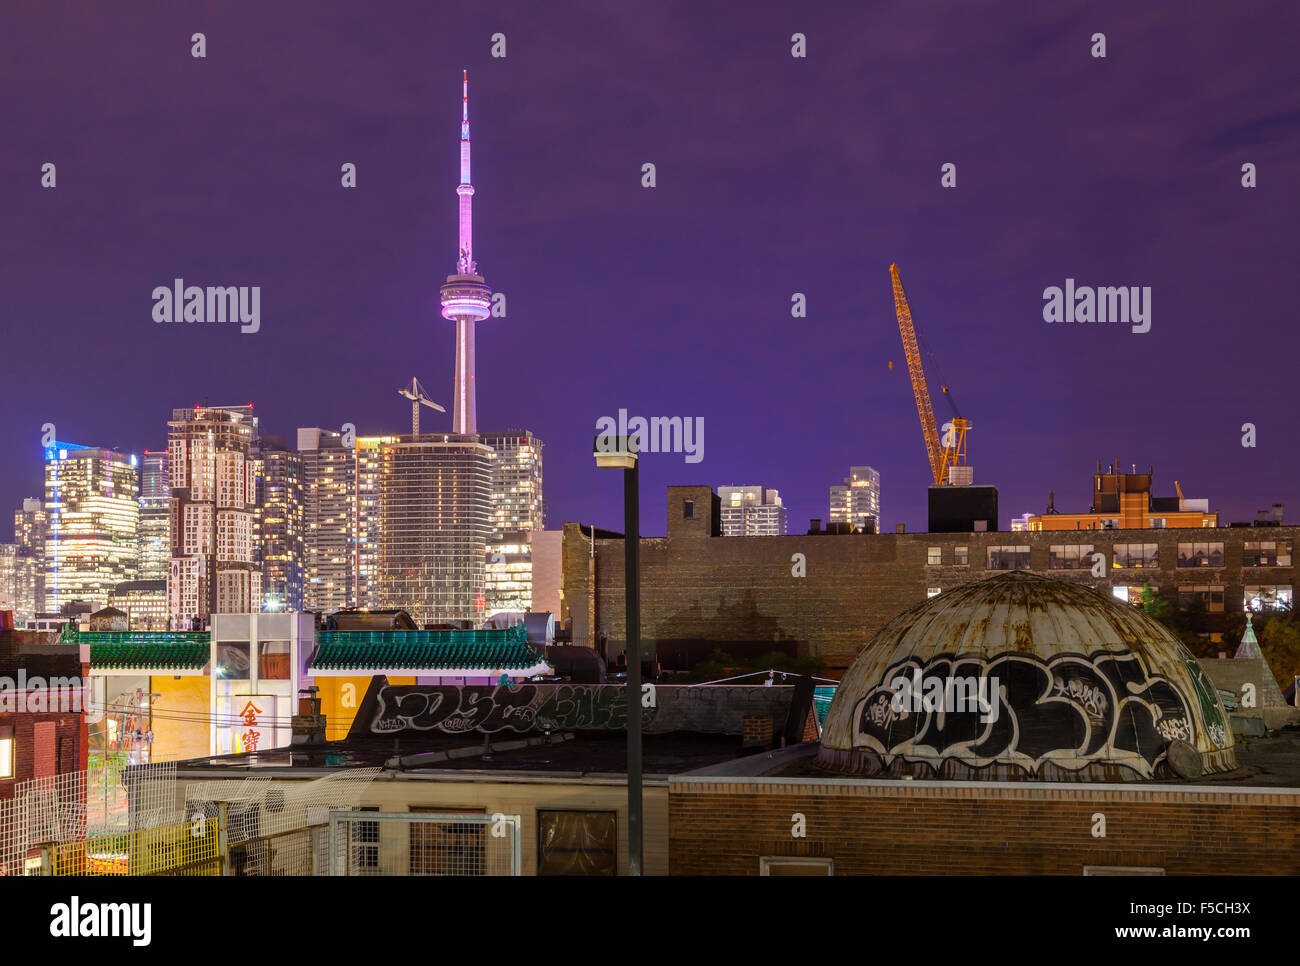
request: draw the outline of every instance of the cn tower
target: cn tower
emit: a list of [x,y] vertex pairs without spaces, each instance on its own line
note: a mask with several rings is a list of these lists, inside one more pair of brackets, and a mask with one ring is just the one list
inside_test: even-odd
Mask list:
[[462,118],[460,140],[460,181],[456,189],[459,201],[459,255],[455,274],[449,275],[440,291],[443,318],[456,322],[456,344],[454,388],[453,433],[471,435],[477,432],[476,409],[475,324],[490,317],[491,291],[478,271],[473,256],[472,227],[472,198],[474,193],[470,171],[471,144],[468,114],[468,82],[466,70],[463,76]]

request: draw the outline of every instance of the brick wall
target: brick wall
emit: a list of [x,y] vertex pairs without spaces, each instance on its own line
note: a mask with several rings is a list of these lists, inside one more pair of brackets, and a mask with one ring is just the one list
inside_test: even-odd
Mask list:
[[57,723],[52,721],[41,721],[34,723],[32,730],[32,773],[35,778],[49,777],[58,773],[58,761],[56,731]]
[[773,717],[769,715],[745,714],[742,721],[742,746],[754,746],[770,747],[772,743],[774,730]]
[[805,716],[802,735],[800,740],[804,742],[815,741],[819,739],[820,733],[818,726],[815,706],[809,708],[807,715]]
[[[947,589],[996,574],[986,567],[989,546],[1031,546],[1030,570],[1043,575],[1083,583],[1110,592],[1111,587],[1150,583],[1176,594],[1179,585],[1223,585],[1226,612],[1240,612],[1245,584],[1294,585],[1294,567],[1242,567],[1245,540],[1292,540],[1300,553],[1300,527],[970,533],[966,534],[796,535],[772,537],[707,537],[708,522],[698,518],[710,504],[705,487],[669,487],[669,537],[643,539],[640,547],[642,638],[663,653],[692,646],[706,657],[715,645],[738,655],[784,650],[820,657],[833,669],[846,667],[877,630],[907,607],[926,599],[928,588]],[[596,539],[595,577],[590,576],[589,539],[572,524],[565,524],[565,602],[574,621],[574,644],[593,644],[600,633],[608,634],[610,659],[624,650],[624,547],[622,539]],[[1049,547],[1055,544],[1090,544],[1106,557],[1105,577],[1093,578],[1090,570],[1049,570]],[[1157,543],[1161,561],[1158,569],[1111,569],[1112,549],[1116,543]],[[1224,567],[1177,568],[1179,542],[1223,542]],[[685,499],[693,499],[695,516],[689,521],[672,520]],[[806,577],[793,577],[794,554],[803,554]],[[956,565],[954,548],[967,546],[969,565]],[[929,547],[940,547],[940,564],[929,565]]]
[[69,713],[0,714],[0,725],[13,728],[14,752],[14,773],[12,778],[0,780],[0,799],[10,798],[15,784],[29,779],[85,769],[87,744],[85,722],[81,715]]
[[[28,779],[86,769],[87,765],[87,725],[84,715],[78,712],[53,710],[0,712],[0,726],[13,729],[14,753],[14,774],[8,778],[0,778],[0,799],[11,798],[15,784]],[[40,677],[48,683],[52,677],[89,679],[89,666],[81,663],[78,653],[65,653],[50,647],[50,653],[23,652],[23,645],[34,645],[36,636],[0,628],[0,674],[16,682],[20,668],[29,678]]]
[[[669,790],[670,865],[675,875],[756,875],[762,855],[833,858],[836,875],[949,874],[1031,874],[1080,875],[1086,865],[1164,868],[1168,874],[1293,874],[1295,850],[1300,846],[1300,790],[1117,786],[1104,789],[1017,784],[994,787],[893,782],[761,780],[673,780]],[[805,815],[806,838],[791,837],[793,813]],[[1094,813],[1105,815],[1106,837],[1093,838]]]

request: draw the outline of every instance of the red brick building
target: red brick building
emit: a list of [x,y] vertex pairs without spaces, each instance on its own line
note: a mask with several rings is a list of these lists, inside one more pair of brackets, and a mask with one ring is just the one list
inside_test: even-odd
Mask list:
[[12,628],[7,612],[0,612],[0,801],[12,797],[16,785],[21,781],[87,769],[87,718],[81,711],[89,692],[75,693],[89,678],[89,659],[77,646],[29,643],[25,634]]

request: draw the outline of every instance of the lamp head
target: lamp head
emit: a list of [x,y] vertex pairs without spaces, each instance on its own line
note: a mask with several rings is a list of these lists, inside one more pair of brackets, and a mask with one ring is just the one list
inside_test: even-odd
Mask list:
[[598,468],[621,469],[632,469],[636,466],[638,454],[638,436],[615,436],[611,434],[602,434],[595,437],[593,452]]

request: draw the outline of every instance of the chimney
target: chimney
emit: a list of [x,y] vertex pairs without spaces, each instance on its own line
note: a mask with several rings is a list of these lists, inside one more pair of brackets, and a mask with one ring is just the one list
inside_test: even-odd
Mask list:
[[315,686],[299,690],[298,713],[291,717],[291,745],[313,745],[326,743],[326,718],[321,712],[321,702],[318,696],[319,689]]
[[1279,526],[1283,525],[1284,513],[1284,503],[1274,503],[1272,506],[1272,520],[1274,524]]
[[810,518],[809,534],[821,533],[821,518]]
[[905,524],[900,523],[896,525],[896,534],[905,534]]
[[774,720],[772,715],[747,714],[742,717],[742,749],[766,749],[772,747],[774,734]]

